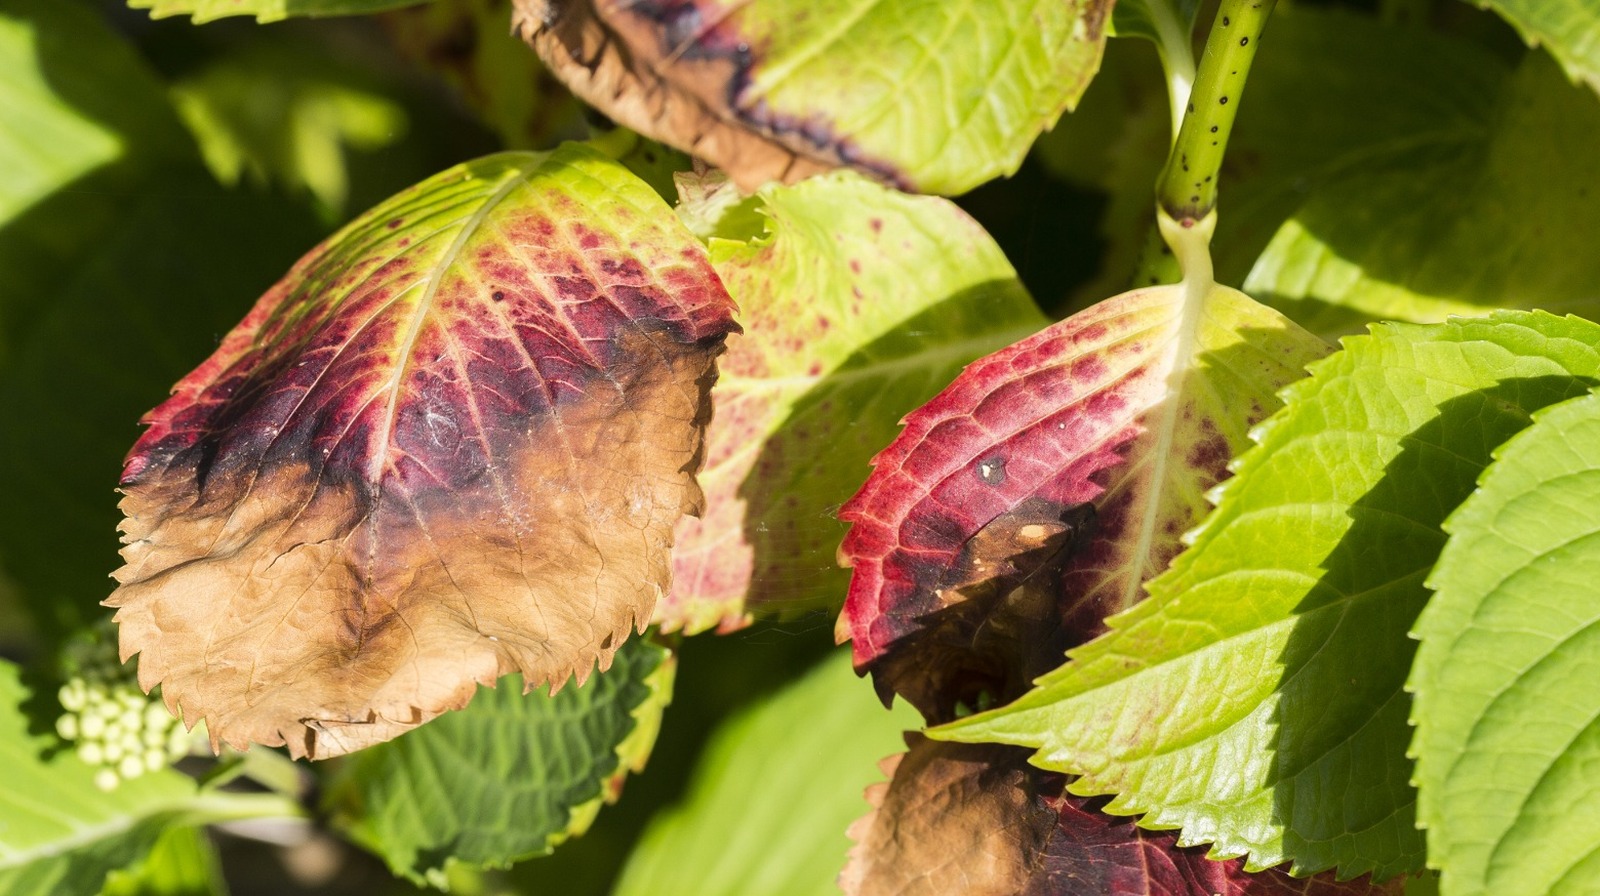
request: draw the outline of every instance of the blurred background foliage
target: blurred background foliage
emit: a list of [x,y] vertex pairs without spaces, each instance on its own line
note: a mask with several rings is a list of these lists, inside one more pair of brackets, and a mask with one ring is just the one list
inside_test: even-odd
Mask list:
[[[55,112],[39,120],[7,121],[12,137],[0,140],[0,496],[0,657],[27,664],[51,655],[64,639],[99,618],[117,560],[115,484],[138,421],[297,257],[358,211],[452,164],[502,148],[541,148],[610,128],[573,100],[509,31],[509,0],[444,0],[372,16],[258,24],[238,17],[196,26],[183,17],[156,20],[115,0],[0,0],[0,49],[31,64],[0,69],[0,98],[53,94]],[[506,872],[449,871],[454,892],[600,894],[624,878],[623,893],[697,892],[694,881],[737,880],[763,862],[761,837],[741,846],[738,830],[765,832],[763,819],[800,818],[815,842],[786,844],[818,893],[829,893],[846,846],[841,823],[866,811],[859,795],[911,717],[883,712],[832,646],[832,616],[816,614],[681,643],[676,692],[648,767],[584,837]],[[1056,318],[1127,287],[1151,218],[1150,187],[1166,153],[1168,112],[1154,47],[1140,40],[1112,40],[1102,71],[1077,111],[1041,140],[1019,172],[957,199],[996,238],[1039,303]],[[106,893],[414,893],[376,859],[315,827],[168,829],[141,870],[112,876]],[[1242,186],[1222,200],[1240,210],[1219,240],[1219,272],[1238,284],[1268,239],[1314,184],[1305,159],[1338,146],[1339,133],[1371,130],[1371,112],[1323,122],[1313,139],[1273,130],[1273,105],[1298,103],[1294,85],[1326,78],[1314,64],[1350,66],[1345,56],[1262,54],[1260,95],[1248,102],[1227,175]],[[1464,5],[1399,3],[1341,8],[1396,27],[1421,16],[1472,44],[1436,50],[1489,79],[1524,51],[1509,27]],[[859,779],[838,780],[828,798],[802,792],[824,775],[771,764],[845,758],[858,753]],[[1406,76],[1407,59],[1365,58],[1361,70],[1373,84]],[[1295,28],[1284,20],[1285,42],[1337,41],[1339,28]],[[648,867],[665,850],[677,857],[680,888]]]

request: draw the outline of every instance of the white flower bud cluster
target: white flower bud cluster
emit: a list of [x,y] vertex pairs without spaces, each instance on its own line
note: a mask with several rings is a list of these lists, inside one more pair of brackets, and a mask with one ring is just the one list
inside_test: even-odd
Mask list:
[[75,744],[76,754],[88,765],[97,767],[95,785],[109,792],[121,782],[167,767],[188,752],[191,736],[155,695],[146,695],[139,689],[131,666],[118,663],[114,638],[97,634],[68,645],[63,663],[68,680],[58,693],[63,712],[55,726],[62,740]]

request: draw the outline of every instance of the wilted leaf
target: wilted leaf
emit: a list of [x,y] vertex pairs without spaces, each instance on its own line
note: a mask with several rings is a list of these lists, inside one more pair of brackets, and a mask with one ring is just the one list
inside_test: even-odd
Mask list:
[[[1045,324],[998,246],[978,225],[946,199],[908,196],[845,171],[788,187],[772,184],[711,229],[712,263],[741,310],[744,334],[731,338],[713,398],[716,410],[707,433],[707,465],[700,478],[707,502],[703,516],[679,522],[672,591],[658,606],[656,620],[668,629],[734,628],[754,614],[791,612],[820,605],[836,607],[847,586],[847,575],[834,561],[845,528],[831,517],[866,475],[871,455],[894,436],[899,418],[935,393],[971,359],[1036,331]],[[679,214],[709,218],[733,188],[707,191],[706,179],[684,178],[688,197]],[[754,233],[733,233],[741,213]]]
[[886,713],[854,675],[844,651],[839,651],[787,688],[720,726],[703,752],[683,803],[655,817],[630,856],[612,896],[838,896],[835,881],[849,845],[844,831],[861,810],[861,791],[876,778],[875,760],[898,745],[901,730],[916,723],[915,714],[905,707]]
[[146,421],[150,426],[124,468],[125,561],[114,596],[125,656],[140,653],[140,679],[228,744],[287,744],[295,755],[332,756],[386,739],[468,701],[477,685],[520,671],[532,687],[601,669],[666,587],[672,526],[700,502],[694,479],[717,351],[731,328],[730,304],[699,246],[654,193],[619,166],[580,146],[545,154],[503,154],[451,169],[371,210],[305,257]]
[[299,16],[322,16],[370,13],[415,4],[426,0],[127,0],[130,6],[137,9],[147,9],[154,18],[188,14],[198,24],[229,16],[242,15],[254,15],[258,22],[266,23]]
[[1328,347],[1240,292],[1213,284],[1192,294],[1182,284],[1139,290],[1114,297],[972,365],[940,395],[907,417],[902,434],[875,459],[873,475],[839,515],[852,525],[840,557],[855,568],[839,632],[853,639],[857,666],[872,672],[881,693],[899,692],[933,720],[949,720],[958,704],[1011,698],[1060,661],[1062,651],[1100,631],[1102,618],[1142,598],[1143,583],[1180,551],[1180,536],[1210,507],[1203,496],[1226,472],[1227,461],[1248,444],[1247,429],[1279,406],[1274,393]]
[[1444,524],[1451,536],[1428,583],[1437,591],[1417,621],[1418,650],[1408,687],[1416,694],[1413,714],[1419,821],[1427,827],[1428,865],[1442,870],[1442,893],[1514,896],[1591,892],[1600,889],[1595,847],[1600,838],[1594,758],[1600,753],[1600,699],[1596,616],[1600,603],[1600,397],[1591,394],[1537,413],[1533,424],[1499,448],[1479,487]]
[[587,830],[600,806],[620,796],[623,776],[644,766],[670,695],[675,658],[664,648],[639,638],[622,646],[611,669],[580,687],[564,689],[556,695],[524,694],[515,676],[479,694],[467,708],[352,757],[329,785],[327,804],[339,825],[408,879],[442,885],[449,864],[504,868],[519,860],[548,853],[558,844]]
[[1034,138],[1077,100],[1098,66],[1110,4],[1101,0],[999,0],[914,4],[845,0],[762,0],[734,3],[717,0],[516,0],[516,28],[577,94],[619,122],[721,166],[747,191],[773,179],[787,181],[846,165],[892,185],[928,192],[957,193],[1016,169]]
[[1406,751],[1408,700],[1402,689],[1416,645],[1405,634],[1429,595],[1422,582],[1444,546],[1440,523],[1471,491],[1493,448],[1526,425],[1531,411],[1582,393],[1600,368],[1600,326],[1572,318],[1508,312],[1492,318],[1426,326],[1389,324],[1345,341],[1345,350],[1313,366],[1313,376],[1285,390],[1286,408],[1256,433],[1260,444],[1243,457],[1191,546],[1149,588],[1151,599],[1112,620],[1108,634],[1070,653],[1070,661],[1015,704],[930,732],[935,738],[1015,743],[1037,749],[1033,763],[1081,776],[1070,789],[1081,795],[1116,793],[1108,812],[1144,815],[1139,824],[1154,829],[1181,828],[1183,843],[1214,843],[1218,856],[1248,855],[1251,868],[1293,861],[1300,870],[1388,876],[1421,869],[1423,854]]
[[1005,746],[938,743],[910,734],[908,752],[884,762],[892,780],[875,785],[868,793],[874,810],[850,829],[858,842],[840,882],[848,896],[1082,896],[1089,893],[1122,896],[1380,896],[1401,893],[1400,884],[1376,885],[1365,878],[1338,883],[1329,874],[1296,880],[1277,868],[1248,874],[1239,860],[1212,861],[1202,848],[1178,846],[1175,832],[1146,832],[1127,819],[1104,815],[1097,803],[1063,793],[1066,777],[1028,766],[1027,751]]

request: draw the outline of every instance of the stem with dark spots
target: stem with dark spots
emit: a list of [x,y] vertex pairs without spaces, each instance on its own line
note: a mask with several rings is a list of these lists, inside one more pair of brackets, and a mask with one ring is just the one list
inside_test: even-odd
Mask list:
[[1274,0],[1223,0],[1207,40],[1179,134],[1157,185],[1157,206],[1182,227],[1205,218],[1216,206],[1218,175],[1244,87],[1264,27],[1274,5]]

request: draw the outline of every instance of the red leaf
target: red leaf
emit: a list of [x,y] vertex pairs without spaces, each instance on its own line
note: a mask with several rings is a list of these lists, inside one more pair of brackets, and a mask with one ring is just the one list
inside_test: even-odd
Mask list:
[[941,394],[907,417],[902,434],[874,460],[874,473],[839,515],[853,525],[839,554],[855,570],[838,634],[853,639],[857,668],[872,671],[881,694],[900,693],[934,721],[951,719],[958,705],[1018,696],[1034,678],[1059,664],[1064,651],[1100,632],[1103,618],[1142,597],[1142,584],[1182,549],[1180,538],[1209,507],[1203,495],[1226,474],[1229,459],[1248,444],[1247,429],[1279,405],[1274,393],[1328,347],[1239,292],[1214,285],[1195,291],[1181,284],[1123,293],[971,365]]
[[114,596],[124,655],[140,653],[140,677],[192,721],[204,716],[215,742],[286,744],[296,755],[331,756],[394,736],[470,699],[476,685],[519,670],[532,688],[603,667],[667,585],[671,532],[681,513],[698,509],[697,468],[716,356],[733,325],[730,302],[697,243],[649,188],[594,152],[574,145],[550,154],[507,154],[469,163],[392,198],[306,255],[147,422],[123,472],[125,561]]

